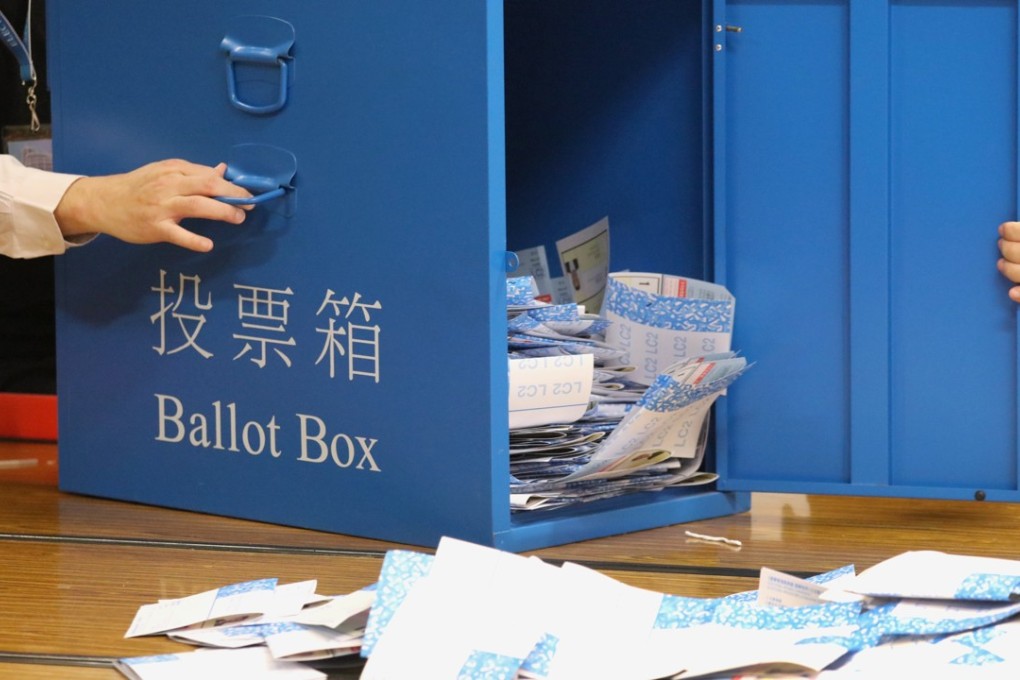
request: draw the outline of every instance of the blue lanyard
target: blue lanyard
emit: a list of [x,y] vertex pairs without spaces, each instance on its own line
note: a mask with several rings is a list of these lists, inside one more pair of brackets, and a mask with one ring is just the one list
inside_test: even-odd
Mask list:
[[30,1],[24,31],[24,40],[20,38],[17,31],[4,14],[0,11],[0,37],[10,50],[19,64],[22,83],[35,83],[36,75],[31,54],[31,40],[30,36],[31,24],[31,3]]
[[31,17],[32,11],[31,0],[29,0],[24,33],[24,41],[19,37],[16,30],[4,14],[0,10],[0,38],[7,46],[15,57],[19,64],[22,84],[26,86],[26,103],[31,115],[30,129],[34,132],[38,132],[41,127],[36,110],[37,97],[35,93],[36,83],[36,76],[31,51]]

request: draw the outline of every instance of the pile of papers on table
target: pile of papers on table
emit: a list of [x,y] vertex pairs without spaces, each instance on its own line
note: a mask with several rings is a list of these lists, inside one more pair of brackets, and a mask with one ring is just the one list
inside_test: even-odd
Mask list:
[[[857,574],[851,565],[805,580],[763,568],[758,590],[717,598],[695,598],[635,588],[575,563],[556,564],[444,538],[434,555],[398,549],[386,554],[376,585],[340,598],[320,598],[306,585],[278,586],[270,578],[142,607],[127,636],[163,633],[194,644],[249,647],[119,660],[117,666],[125,676],[142,680],[183,677],[324,678],[315,661],[295,662],[305,654],[332,658],[356,648],[365,660],[360,677],[367,680],[419,677],[446,679],[655,680],[662,678],[878,678],[911,674],[921,677],[1015,677],[1020,667],[1020,562],[922,551],[904,553]],[[277,633],[306,639],[288,644]],[[314,634],[322,637],[318,646],[308,641]]]

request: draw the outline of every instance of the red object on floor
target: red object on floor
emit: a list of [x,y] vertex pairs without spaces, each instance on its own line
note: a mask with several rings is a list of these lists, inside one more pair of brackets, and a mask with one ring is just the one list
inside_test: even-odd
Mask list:
[[57,395],[22,394],[14,393],[0,393],[0,438],[42,441],[57,441]]

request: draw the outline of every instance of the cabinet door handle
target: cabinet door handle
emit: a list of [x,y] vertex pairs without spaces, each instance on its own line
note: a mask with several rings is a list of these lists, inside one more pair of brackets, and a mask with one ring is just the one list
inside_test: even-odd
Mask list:
[[[230,28],[220,44],[220,49],[226,54],[226,70],[228,96],[232,105],[249,114],[262,115],[277,112],[286,105],[292,80],[293,58],[290,53],[294,43],[294,29],[290,23],[273,17],[263,16],[242,16],[233,18]],[[256,103],[239,94],[238,75],[238,63],[276,70],[276,95],[272,101]]]

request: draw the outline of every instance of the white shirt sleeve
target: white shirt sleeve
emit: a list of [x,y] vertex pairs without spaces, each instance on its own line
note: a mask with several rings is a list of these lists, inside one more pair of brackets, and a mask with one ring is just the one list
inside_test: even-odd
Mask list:
[[50,172],[23,166],[14,156],[0,154],[0,253],[11,257],[26,258],[64,253],[70,243],[63,238],[53,213],[69,186],[81,176]]

